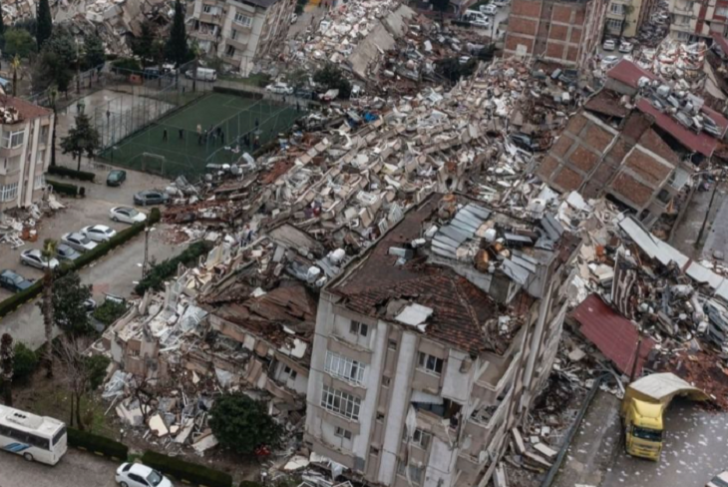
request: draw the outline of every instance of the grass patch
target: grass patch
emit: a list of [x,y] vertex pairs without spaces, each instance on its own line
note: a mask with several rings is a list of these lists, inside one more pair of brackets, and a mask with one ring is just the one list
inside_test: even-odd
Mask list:
[[263,73],[252,74],[246,78],[237,77],[232,75],[221,75],[218,79],[239,83],[250,86],[263,87],[271,83],[271,79],[270,75]]

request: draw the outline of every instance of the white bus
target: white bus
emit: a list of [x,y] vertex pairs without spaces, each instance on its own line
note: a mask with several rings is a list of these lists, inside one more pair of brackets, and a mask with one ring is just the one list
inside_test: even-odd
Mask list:
[[64,423],[54,418],[38,416],[15,409],[0,405],[0,449],[21,455],[28,461],[36,461],[52,465],[56,464],[67,451],[67,438],[66,427]]

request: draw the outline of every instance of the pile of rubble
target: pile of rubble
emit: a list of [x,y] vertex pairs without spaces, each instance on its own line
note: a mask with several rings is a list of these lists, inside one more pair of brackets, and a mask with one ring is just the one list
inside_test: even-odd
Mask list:
[[703,40],[692,44],[685,44],[667,37],[655,48],[643,48],[637,61],[639,65],[665,80],[671,82],[676,90],[689,91],[694,94],[700,93],[704,87],[706,75],[704,69],[705,59],[708,48]]
[[63,204],[58,201],[54,194],[50,193],[43,198],[39,205],[34,203],[29,208],[16,208],[4,212],[0,212],[0,244],[9,245],[13,250],[22,247],[26,241],[35,242],[38,237],[38,228],[43,216],[65,208]]

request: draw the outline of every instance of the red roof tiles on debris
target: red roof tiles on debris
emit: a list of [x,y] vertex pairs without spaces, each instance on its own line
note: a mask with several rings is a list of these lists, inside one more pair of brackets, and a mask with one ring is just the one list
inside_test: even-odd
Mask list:
[[23,120],[29,120],[44,116],[50,115],[52,112],[50,110],[34,104],[19,98],[5,95],[7,96],[0,96],[0,106],[12,107],[17,110]]
[[[679,142],[692,151],[698,152],[707,157],[710,157],[718,144],[718,139],[713,137],[705,132],[697,133],[686,128],[675,119],[668,114],[662,112],[653,106],[648,100],[643,98],[637,101],[636,106],[642,112],[652,116],[658,126],[676,138]],[[722,130],[724,135],[727,120],[720,116],[716,117],[709,111],[708,114]]]
[[607,72],[607,77],[614,79],[634,88],[638,88],[638,80],[643,77],[647,77],[651,80],[659,79],[655,75],[632,62],[624,59]]
[[[609,359],[614,363],[619,371],[627,375],[631,375],[635,357],[637,352],[639,333],[635,325],[629,320],[604,303],[598,295],[592,294],[585,300],[571,313],[571,317],[581,325],[580,332],[590,341]],[[639,377],[649,352],[654,348],[655,342],[648,337],[644,337],[640,346],[639,357],[634,377]]]

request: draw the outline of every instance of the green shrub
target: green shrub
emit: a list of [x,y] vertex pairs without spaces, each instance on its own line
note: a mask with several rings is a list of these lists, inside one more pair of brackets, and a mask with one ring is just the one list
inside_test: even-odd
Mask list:
[[108,438],[72,428],[67,428],[68,438],[68,444],[73,447],[87,450],[91,452],[113,458],[119,461],[127,460],[128,452],[128,446]]
[[135,288],[135,292],[139,295],[143,295],[148,289],[157,290],[162,289],[164,281],[174,275],[179,265],[182,264],[188,267],[195,265],[200,257],[210,251],[211,245],[209,242],[202,241],[193,243],[178,256],[166,260],[154,266]]
[[112,70],[117,72],[125,70],[132,71],[141,71],[142,68],[138,60],[131,58],[117,58],[112,63]]
[[38,280],[32,284],[29,288],[15,294],[0,302],[0,317],[4,316],[39,295],[42,289],[42,280]]
[[161,212],[158,207],[153,207],[150,212],[148,219],[149,225],[152,225],[158,223],[161,219]]
[[79,191],[79,187],[77,185],[47,180],[47,182],[53,189],[55,193],[62,194],[74,197],[78,195]]
[[80,180],[85,181],[93,182],[95,178],[95,174],[91,172],[82,171],[78,171],[64,166],[59,166],[49,166],[48,173],[51,174]]
[[209,487],[232,487],[232,478],[229,474],[200,465],[154,452],[146,451],[142,457],[142,462],[146,465],[182,481]]
[[39,364],[39,355],[34,351],[21,342],[15,344],[14,349],[14,370],[13,381],[21,383],[27,382],[32,376]]
[[126,312],[127,308],[125,304],[110,300],[105,300],[93,313],[94,318],[107,326],[112,324]]

